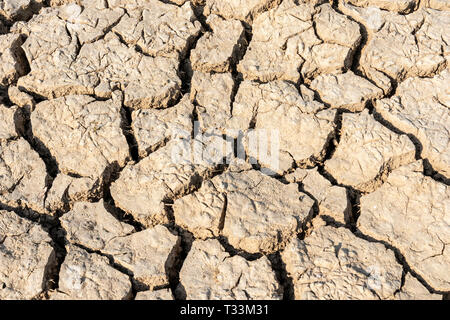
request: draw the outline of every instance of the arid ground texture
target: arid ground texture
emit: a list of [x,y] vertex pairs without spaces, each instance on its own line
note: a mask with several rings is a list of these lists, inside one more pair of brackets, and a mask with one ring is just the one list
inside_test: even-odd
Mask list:
[[163,299],[450,299],[450,0],[0,0],[0,300],[15,299]]

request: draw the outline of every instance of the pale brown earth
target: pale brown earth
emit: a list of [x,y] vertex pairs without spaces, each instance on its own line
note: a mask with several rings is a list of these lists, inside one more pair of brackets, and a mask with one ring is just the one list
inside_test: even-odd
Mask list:
[[[186,299],[318,299],[443,300],[450,296],[450,0],[0,0],[0,300],[19,299],[181,300]],[[276,168],[260,153],[251,140],[276,131],[269,143],[279,142]]]

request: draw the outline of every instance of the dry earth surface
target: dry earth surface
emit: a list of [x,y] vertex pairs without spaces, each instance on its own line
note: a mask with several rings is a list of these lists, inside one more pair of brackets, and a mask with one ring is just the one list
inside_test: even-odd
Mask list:
[[[450,0],[0,0],[0,299],[450,299]],[[247,141],[255,129],[279,131],[279,167],[274,171]],[[178,162],[172,161],[178,145],[192,141],[207,149],[213,142],[224,147],[226,163],[188,161],[184,154]],[[242,149],[233,147],[242,139]]]

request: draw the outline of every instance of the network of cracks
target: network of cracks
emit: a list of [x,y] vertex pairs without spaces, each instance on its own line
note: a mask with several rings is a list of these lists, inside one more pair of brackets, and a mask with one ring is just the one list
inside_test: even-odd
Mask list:
[[[450,3],[446,0],[109,0],[0,0],[0,299],[449,299],[450,287],[450,99]],[[277,167],[273,167],[266,156],[255,151],[251,142],[255,133],[277,132]],[[192,153],[174,161],[174,155],[180,146],[198,146],[202,156],[214,145],[223,149],[218,161],[192,161]]]

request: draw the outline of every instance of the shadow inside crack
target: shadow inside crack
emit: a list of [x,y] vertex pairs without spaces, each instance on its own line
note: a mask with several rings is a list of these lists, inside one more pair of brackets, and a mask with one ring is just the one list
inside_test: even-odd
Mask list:
[[178,245],[174,246],[167,259],[165,265],[165,272],[169,279],[169,285],[172,292],[173,297],[177,300],[187,300],[186,292],[184,287],[180,281],[180,272],[183,266],[185,260],[191,249],[194,240],[194,236],[190,232],[172,224],[168,227],[171,232],[176,234],[180,237],[180,241]]

